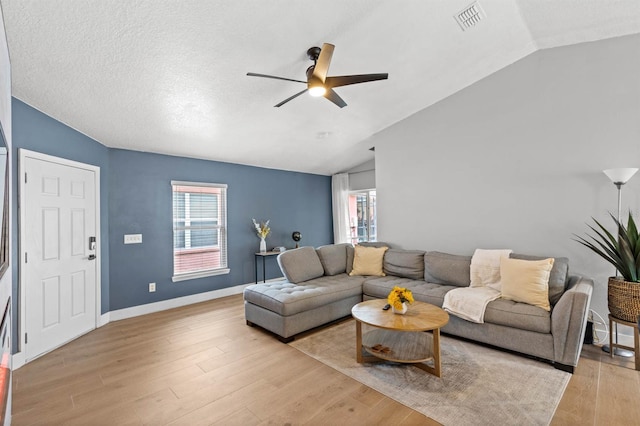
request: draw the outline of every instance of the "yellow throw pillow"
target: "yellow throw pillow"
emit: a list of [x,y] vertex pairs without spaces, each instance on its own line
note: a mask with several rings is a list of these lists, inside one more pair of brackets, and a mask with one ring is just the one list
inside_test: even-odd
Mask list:
[[383,261],[384,255],[388,247],[368,247],[357,245],[354,248],[354,255],[353,268],[349,275],[385,276],[386,275],[383,270]]
[[532,261],[507,258],[501,258],[500,267],[500,272],[502,288],[502,298],[534,305],[546,310],[550,311],[549,294],[549,279],[551,270],[554,262],[553,258],[536,261]]

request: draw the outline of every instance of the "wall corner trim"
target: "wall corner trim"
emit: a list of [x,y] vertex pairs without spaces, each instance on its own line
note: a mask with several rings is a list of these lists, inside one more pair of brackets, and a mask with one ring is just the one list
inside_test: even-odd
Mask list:
[[108,312],[106,313],[101,315],[98,320],[97,328],[99,328],[107,324],[111,321],[110,316],[110,312]]

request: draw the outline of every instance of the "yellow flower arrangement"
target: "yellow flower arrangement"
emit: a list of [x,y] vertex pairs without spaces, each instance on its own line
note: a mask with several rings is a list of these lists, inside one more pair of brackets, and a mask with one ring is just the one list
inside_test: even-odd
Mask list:
[[258,223],[255,219],[252,219],[254,227],[255,227],[258,237],[262,239],[266,238],[269,235],[270,231],[269,222],[271,221],[267,220],[266,222],[262,222]]
[[398,286],[394,286],[393,290],[388,294],[387,302],[397,310],[402,310],[402,303],[408,303],[410,304],[414,302],[414,299],[411,291],[406,288],[403,288]]

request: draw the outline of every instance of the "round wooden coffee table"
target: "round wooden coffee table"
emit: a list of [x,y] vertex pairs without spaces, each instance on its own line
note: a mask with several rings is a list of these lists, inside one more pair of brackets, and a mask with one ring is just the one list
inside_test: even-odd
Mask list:
[[[417,301],[410,305],[405,315],[394,314],[391,309],[385,311],[381,309],[387,304],[386,300],[369,300],[355,305],[352,309],[352,314],[356,321],[356,355],[358,363],[371,362],[378,362],[383,360],[404,363],[411,363],[424,370],[436,376],[441,378],[440,341],[440,328],[447,324],[450,316],[442,309],[434,305]],[[362,330],[362,324],[366,324],[375,328],[363,334]],[[371,355],[366,357],[363,353],[363,349]],[[426,363],[431,361],[433,366]],[[431,330],[433,333],[424,333]]]

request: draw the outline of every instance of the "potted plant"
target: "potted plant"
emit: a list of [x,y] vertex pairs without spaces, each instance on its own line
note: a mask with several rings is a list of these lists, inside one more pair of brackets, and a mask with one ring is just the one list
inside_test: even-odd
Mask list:
[[610,277],[608,281],[608,307],[612,316],[625,321],[636,323],[640,314],[640,234],[630,211],[626,227],[612,215],[611,216],[618,228],[617,238],[595,219],[593,219],[598,227],[588,226],[598,237],[586,234],[590,239],[578,236],[576,241],[590,249],[614,266],[621,276]]
[[395,286],[389,294],[387,300],[388,304],[390,304],[393,312],[399,314],[405,314],[408,308],[407,303],[413,303],[414,299],[412,293],[409,289],[400,287],[399,286]]

